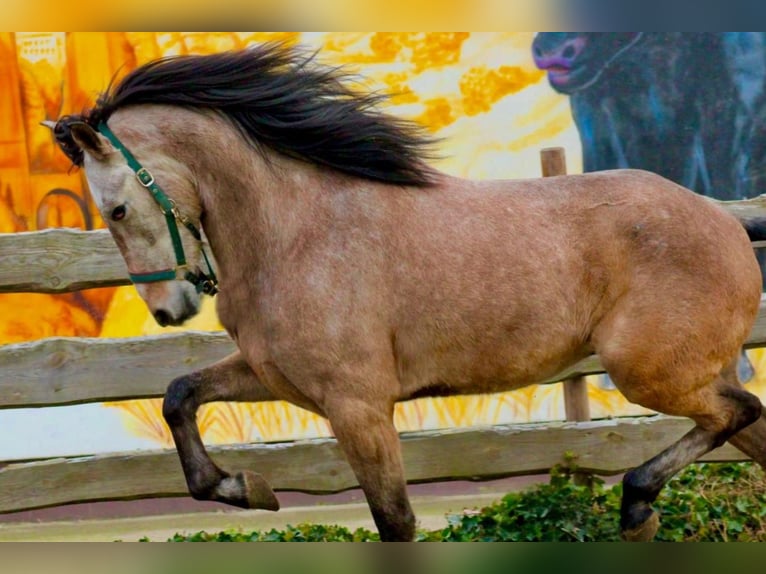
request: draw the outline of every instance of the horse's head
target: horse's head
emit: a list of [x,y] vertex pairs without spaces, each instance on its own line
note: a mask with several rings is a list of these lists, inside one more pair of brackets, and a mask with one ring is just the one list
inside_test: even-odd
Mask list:
[[641,38],[643,33],[629,32],[593,32],[587,33],[543,32],[536,35],[532,47],[533,57],[538,68],[547,71],[550,84],[556,91],[567,94],[572,94],[589,87],[598,81],[603,72],[623,54],[637,43]]
[[83,165],[92,196],[118,247],[127,264],[131,279],[159,325],[179,325],[197,313],[200,307],[200,292],[215,293],[215,276],[209,277],[202,269],[210,270],[203,261],[199,231],[201,208],[191,174],[187,167],[163,152],[158,146],[144,140],[139,131],[125,122],[113,121],[114,126],[125,140],[119,139],[104,122],[95,127],[77,118],[62,118],[53,128],[62,150],[75,162]]

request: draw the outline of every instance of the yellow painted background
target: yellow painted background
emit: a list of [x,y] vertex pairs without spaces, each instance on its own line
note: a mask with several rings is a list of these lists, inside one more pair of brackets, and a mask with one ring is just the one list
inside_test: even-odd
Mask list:
[[[343,64],[362,74],[368,87],[390,94],[389,112],[418,121],[444,140],[439,168],[454,175],[475,178],[540,176],[539,150],[548,146],[565,146],[570,173],[581,170],[579,142],[566,98],[549,89],[544,74],[535,68],[530,57],[531,33],[76,33],[0,33],[0,232],[29,231],[53,226],[84,227],[84,216],[72,200],[45,196],[50,189],[67,188],[87,198],[85,179],[56,147],[51,135],[39,122],[86,109],[113,78],[159,56],[227,50],[266,40],[298,42],[320,50],[319,59],[330,64]],[[169,332],[155,324],[132,286],[58,295],[0,294],[0,343],[27,341],[52,336],[126,337]],[[396,426],[402,430],[563,419],[563,401],[560,384],[495,395],[413,401],[397,407]],[[324,420],[284,403],[222,404],[202,408],[198,417],[206,442],[276,440],[328,435],[331,431]],[[122,413],[126,430],[168,447],[172,442],[160,414],[160,400],[106,404]],[[615,391],[602,389],[594,377],[589,387],[593,417],[646,413],[628,403]],[[206,301],[202,313],[183,328],[220,330],[211,300]],[[763,352],[750,353],[760,373],[765,371]],[[763,397],[763,376],[748,386]],[[104,226],[91,204],[96,227]]]

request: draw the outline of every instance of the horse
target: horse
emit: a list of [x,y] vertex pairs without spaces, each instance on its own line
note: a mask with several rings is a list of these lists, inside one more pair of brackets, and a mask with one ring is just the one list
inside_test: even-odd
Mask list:
[[343,69],[328,67],[300,47],[266,44],[240,51],[170,57],[145,64],[109,86],[89,111],[60,118],[52,128],[63,152],[84,169],[95,202],[125,260],[136,288],[159,325],[179,325],[198,311],[201,295],[217,293],[217,314],[238,350],[215,364],[171,381],[162,404],[191,496],[241,507],[278,510],[279,502],[263,476],[250,469],[233,472],[218,467],[206,451],[194,418],[199,406],[212,401],[287,401],[326,418],[364,493],[382,541],[413,541],[417,522],[409,501],[398,433],[393,423],[394,404],[417,397],[495,393],[542,381],[595,352],[619,389],[633,403],[670,415],[688,417],[696,426],[667,449],[625,474],[620,523],[625,540],[652,540],[660,522],[651,504],[672,475],[727,440],[761,464],[766,464],[766,425],[760,400],[744,389],[735,374],[736,358],[760,308],[761,277],[750,241],[766,232],[763,221],[738,219],[709,200],[655,174],[634,169],[521,180],[470,180],[448,175],[432,166],[436,143],[423,129],[380,109],[381,96],[357,90]]

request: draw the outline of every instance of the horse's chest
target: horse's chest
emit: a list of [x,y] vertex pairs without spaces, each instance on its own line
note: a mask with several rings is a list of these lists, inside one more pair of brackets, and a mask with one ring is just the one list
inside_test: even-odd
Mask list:
[[218,297],[217,306],[217,314],[219,322],[242,351],[247,350],[252,353],[257,353],[259,357],[265,359],[268,355],[265,335],[268,330],[264,322],[264,316],[257,304],[257,299],[238,300],[224,296],[222,292]]
[[219,294],[216,302],[216,311],[218,319],[221,324],[233,340],[238,343],[239,330],[238,327],[239,323],[238,319],[239,315],[231,303],[229,299],[222,294]]

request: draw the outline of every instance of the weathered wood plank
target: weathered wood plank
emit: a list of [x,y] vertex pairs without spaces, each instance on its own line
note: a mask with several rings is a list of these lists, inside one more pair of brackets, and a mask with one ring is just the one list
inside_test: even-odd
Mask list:
[[[401,435],[408,481],[413,483],[457,479],[477,480],[544,473],[554,466],[572,460],[581,470],[603,475],[618,474],[646,460],[682,436],[692,426],[688,420],[657,416],[578,423],[552,423],[422,432]],[[153,451],[149,452],[49,460],[8,466],[0,470],[0,512],[10,512],[77,502],[189,495],[175,451]],[[275,490],[294,490],[316,493],[338,492],[358,485],[333,438],[299,442],[210,448],[212,455],[221,466],[229,470],[248,468],[262,473]],[[743,454],[727,444],[702,459],[709,461],[748,460]]]
[[78,338],[51,338],[33,342],[0,347],[0,408],[76,404],[162,396],[166,387],[173,378],[209,365],[235,351],[235,345],[224,332],[187,332],[167,335],[118,339]]
[[108,230],[82,231],[71,229],[48,229],[42,231],[11,234],[0,234],[0,292],[23,292],[56,293],[67,292],[90,288],[129,284],[126,266]]
[[746,217],[762,217],[766,218],[766,194],[762,194],[756,197],[744,200],[730,201],[722,201],[711,198],[707,198],[720,205],[735,216]]
[[[224,332],[189,332],[166,335],[118,339],[82,338],[52,338],[28,343],[0,346],[0,408],[34,407],[159,397],[163,396],[168,383],[175,377],[191,372],[221,359],[235,350],[234,344]],[[591,356],[546,381],[552,383],[604,371],[596,356]],[[759,315],[747,343],[749,347],[766,346],[766,299],[762,299]]]
[[[130,284],[127,270],[120,254],[107,230],[82,231],[71,229],[49,229],[41,231],[10,234],[0,234],[0,292],[30,292],[57,293],[74,291],[88,288]],[[751,217],[766,217],[766,194],[748,200],[724,202],[714,200],[730,212]]]

